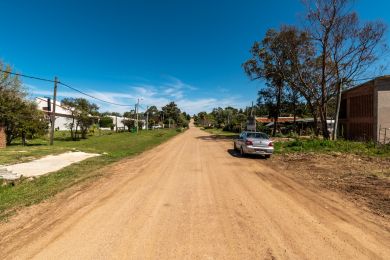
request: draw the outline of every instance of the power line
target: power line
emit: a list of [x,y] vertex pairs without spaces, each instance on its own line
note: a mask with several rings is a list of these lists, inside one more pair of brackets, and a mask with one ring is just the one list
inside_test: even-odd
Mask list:
[[[129,105],[116,103],[104,100],[91,95],[86,93],[71,86],[62,82],[57,82],[57,83],[69,88],[79,93],[89,97],[98,101],[113,105],[120,106],[128,107],[132,107],[134,105]],[[8,73],[12,75],[14,75],[32,79],[49,82],[54,83],[55,83],[55,81],[50,79],[47,79],[39,77],[27,75],[19,73],[12,72],[0,69],[1,72]]]
[[70,89],[71,89],[77,92],[94,99],[102,102],[118,106],[132,107],[134,105],[129,105],[116,103],[104,100],[93,96],[77,89],[73,87],[71,87],[71,86],[61,82],[59,82],[59,84],[69,88]]
[[147,110],[144,106],[144,105],[139,104],[139,107],[143,109]]
[[1,72],[7,73],[13,75],[19,76],[32,79],[39,80],[43,81],[50,82],[54,83],[54,80],[42,78],[40,77],[33,76],[17,73],[4,70],[0,69]]

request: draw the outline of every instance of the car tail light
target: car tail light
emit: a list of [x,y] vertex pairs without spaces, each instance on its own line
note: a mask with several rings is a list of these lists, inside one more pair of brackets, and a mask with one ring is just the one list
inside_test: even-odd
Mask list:
[[273,147],[273,145],[274,147],[273,142],[271,142],[267,145],[270,147]]
[[248,139],[245,143],[247,144],[245,145],[253,145],[253,142],[249,140]]

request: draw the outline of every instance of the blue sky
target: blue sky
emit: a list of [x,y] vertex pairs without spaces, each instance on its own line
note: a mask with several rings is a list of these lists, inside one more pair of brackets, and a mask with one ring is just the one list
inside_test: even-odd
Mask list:
[[[264,85],[260,82],[250,82],[240,66],[249,56],[249,50],[253,42],[261,39],[268,28],[276,28],[283,24],[299,23],[303,7],[299,0],[277,1],[243,0],[239,1],[175,0],[159,1],[155,0],[135,1],[70,0],[64,1],[40,0],[10,1],[0,0],[2,12],[0,22],[2,26],[0,45],[0,59],[12,65],[15,70],[22,73],[49,78],[56,76],[63,82],[105,100],[133,105],[140,96],[143,107],[150,105],[162,106],[170,101],[176,101],[183,110],[192,114],[204,110],[208,111],[217,106],[229,106],[244,107],[256,99],[257,91]],[[380,1],[356,0],[355,7],[362,19],[381,19],[390,25],[390,1]],[[33,96],[44,96],[51,95],[52,84],[31,80],[23,80]],[[61,85],[58,93],[60,97],[75,97],[79,95]],[[129,109],[95,102],[100,105],[102,111],[108,110],[122,112]]]

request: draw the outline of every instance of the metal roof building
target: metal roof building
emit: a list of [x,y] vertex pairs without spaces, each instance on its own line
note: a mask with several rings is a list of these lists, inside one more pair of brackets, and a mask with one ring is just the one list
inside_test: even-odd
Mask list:
[[388,143],[390,140],[390,75],[385,76],[381,76],[350,89],[343,92],[342,95],[340,111],[340,135],[347,139],[354,140],[371,140],[383,143]]

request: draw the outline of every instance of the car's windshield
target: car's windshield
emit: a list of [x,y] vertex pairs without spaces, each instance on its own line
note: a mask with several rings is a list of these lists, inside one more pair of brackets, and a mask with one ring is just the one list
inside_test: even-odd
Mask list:
[[269,138],[266,134],[262,133],[254,132],[251,132],[247,133],[247,138],[252,138],[265,139],[269,139]]

